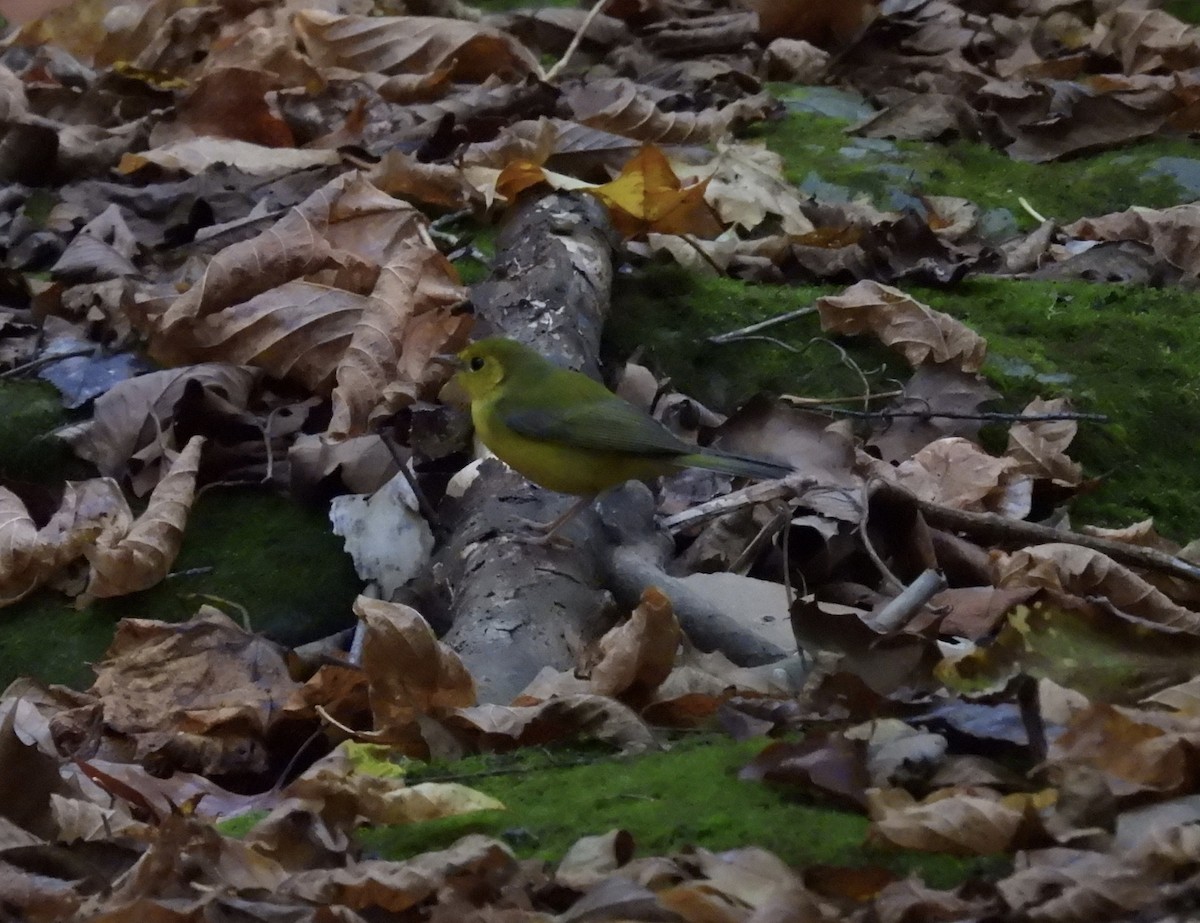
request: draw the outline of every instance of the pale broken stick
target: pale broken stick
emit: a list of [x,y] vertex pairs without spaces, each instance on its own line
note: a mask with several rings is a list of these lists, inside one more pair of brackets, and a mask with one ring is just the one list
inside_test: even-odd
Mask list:
[[816,479],[810,476],[797,474],[778,480],[761,481],[666,518],[660,522],[662,526],[673,533],[708,521],[748,506],[777,499],[791,499],[818,485]]

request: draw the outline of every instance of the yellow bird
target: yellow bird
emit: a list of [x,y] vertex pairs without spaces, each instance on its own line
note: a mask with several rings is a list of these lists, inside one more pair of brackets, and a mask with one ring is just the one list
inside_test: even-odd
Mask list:
[[581,499],[554,522],[534,525],[544,533],[538,541],[544,543],[599,493],[629,480],[657,477],[688,466],[757,479],[781,478],[793,472],[791,467],[767,460],[730,454],[685,443],[647,413],[624,401],[584,374],[558,367],[532,349],[512,339],[494,337],[475,342],[458,354],[460,366],[455,378],[470,398],[472,419],[479,438],[498,457],[534,483],[558,492],[579,495]]

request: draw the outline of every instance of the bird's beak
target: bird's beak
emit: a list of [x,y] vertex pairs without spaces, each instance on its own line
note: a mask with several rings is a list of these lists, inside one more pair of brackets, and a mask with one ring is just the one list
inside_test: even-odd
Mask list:
[[456,354],[440,353],[432,356],[430,361],[441,363],[450,367],[456,370],[463,367],[463,362]]

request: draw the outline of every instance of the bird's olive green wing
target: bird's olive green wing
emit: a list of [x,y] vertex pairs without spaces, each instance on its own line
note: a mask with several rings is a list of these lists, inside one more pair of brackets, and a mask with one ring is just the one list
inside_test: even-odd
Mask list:
[[503,402],[496,408],[505,424],[519,434],[527,437],[586,449],[645,455],[674,455],[695,451],[647,414],[606,391],[603,398],[546,402],[550,406],[504,406]]

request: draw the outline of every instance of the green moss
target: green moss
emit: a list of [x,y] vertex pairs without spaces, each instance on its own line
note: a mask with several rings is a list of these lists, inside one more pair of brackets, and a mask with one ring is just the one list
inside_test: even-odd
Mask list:
[[1117,526],[1153,515],[1160,529],[1183,540],[1200,534],[1200,472],[1195,463],[1200,421],[1200,342],[1193,332],[1198,296],[1187,291],[1071,282],[1054,283],[1023,280],[976,279],[953,292],[911,289],[912,295],[964,321],[989,339],[989,361],[984,371],[1006,393],[1006,404],[1015,405],[1032,395],[1072,397],[1078,409],[1109,414],[1110,425],[1083,423],[1070,455],[1083,462],[1086,474],[1104,478],[1096,490],[1073,501],[1075,520]]
[[834,286],[804,286],[784,287],[747,284],[729,279],[697,276],[675,266],[655,265],[634,275],[619,278],[614,290],[612,322],[606,327],[606,353],[624,358],[641,348],[640,361],[657,374],[670,376],[674,388],[725,411],[760,391],[820,395],[862,393],[862,380],[834,345],[852,345],[860,367],[887,376],[904,375],[907,367],[902,358],[865,339],[830,338],[822,334],[815,314],[764,331],[764,337],[720,345],[709,343],[706,338],[814,304],[816,297],[842,290]]
[[272,494],[245,489],[207,491],[197,501],[190,516],[181,553],[171,568],[174,575],[149,590],[123,597],[96,601],[88,610],[76,613],[67,597],[46,588],[2,612],[3,629],[0,633],[0,689],[17,676],[30,675],[46,681],[87,687],[93,678],[89,664],[99,659],[109,645],[116,622],[123,617],[151,618],[174,622],[187,619],[204,603],[211,602],[239,621],[238,606],[244,608],[253,627],[286,644],[300,643],[352,624],[351,605],[362,584],[323,513]]
[[[1200,470],[1194,463],[1200,424],[1200,340],[1191,332],[1199,298],[1188,291],[1101,284],[976,278],[948,291],[905,287],[912,296],[963,321],[989,340],[989,360],[984,372],[1003,392],[1002,409],[1019,409],[1031,397],[1069,396],[1080,410],[1109,414],[1110,424],[1083,423],[1071,453],[1099,483],[1072,503],[1076,521],[1120,526],[1153,515],[1160,529],[1183,540],[1200,534]],[[614,298],[614,319],[607,332],[609,353],[624,357],[643,345],[642,363],[671,378],[674,387],[726,411],[758,390],[828,397],[862,393],[863,382],[828,343],[809,343],[821,334],[816,316],[807,316],[766,331],[772,340],[713,346],[706,337],[812,304],[816,297],[841,287],[769,287],[695,276],[674,268],[656,266],[619,281]],[[878,391],[911,374],[905,361],[867,338],[836,338]],[[1005,440],[1002,428],[996,428],[1000,450]]]
[[[174,622],[191,616],[207,594],[245,608],[253,628],[287,644],[299,643],[352,624],[351,605],[362,586],[340,538],[334,535],[323,510],[301,506],[279,495],[245,488],[212,490],[203,494],[190,515],[183,549],[173,566],[174,577],[136,596],[96,604],[111,610],[113,615],[125,614],[130,606]],[[224,607],[235,619],[237,611]]]
[[[1153,208],[1177,204],[1188,198],[1171,177],[1146,172],[1161,157],[1197,158],[1194,145],[1186,139],[1155,139],[1088,156],[1040,164],[1018,162],[990,146],[958,140],[944,145],[904,141],[882,144],[870,139],[859,140],[845,132],[851,121],[803,111],[789,111],[785,118],[758,129],[756,134],[785,159],[787,178],[798,185],[818,180],[846,187],[851,193],[867,195],[880,208],[896,208],[915,195],[945,195],[966,197],[985,210],[1002,209],[1010,211],[1021,227],[1030,227],[1037,223],[1018,203],[1021,196],[1043,215],[1064,222],[1081,217],[1126,209],[1134,204]],[[803,99],[809,87],[775,87],[781,97]]]
[[52,385],[40,381],[0,380],[0,479],[19,487],[20,483],[37,484],[57,483],[68,478],[80,478],[95,474],[94,470],[76,458],[68,446],[52,435],[54,430],[70,421],[71,417],[63,408],[57,391]]
[[764,741],[736,742],[708,738],[675,746],[674,751],[629,758],[600,758],[581,764],[567,755],[528,750],[508,757],[477,758],[412,774],[411,782],[438,779],[459,781],[501,800],[507,808],[416,824],[363,830],[359,836],[367,850],[394,859],[445,847],[466,833],[477,832],[505,838],[520,856],[557,862],[579,837],[622,827],[633,835],[639,856],[664,854],[693,845],[719,851],[749,845],[764,846],[791,864],[884,865],[903,875],[915,871],[935,886],[950,886],[994,864],[994,860],[967,860],[941,855],[902,853],[863,845],[868,822],[862,815],[797,797],[764,785],[737,780],[737,771],[764,746]]
[[1185,22],[1195,24],[1200,23],[1200,0],[1166,0],[1161,7],[1168,13]]

